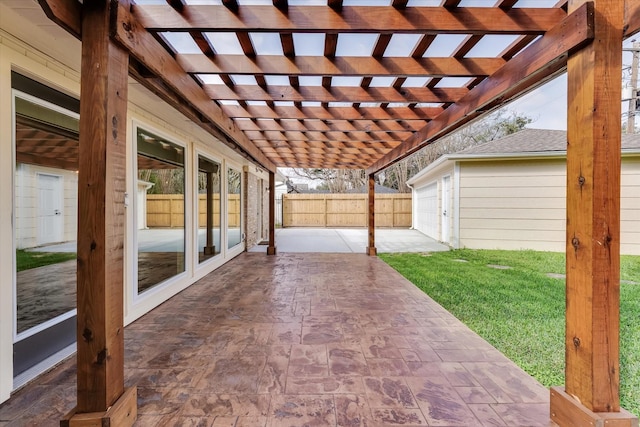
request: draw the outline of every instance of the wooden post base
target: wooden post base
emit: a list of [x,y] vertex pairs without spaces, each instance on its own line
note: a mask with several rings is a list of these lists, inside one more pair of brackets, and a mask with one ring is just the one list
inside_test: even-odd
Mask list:
[[268,246],[267,249],[267,255],[275,255],[276,253],[276,247],[274,246]]
[[76,407],[60,421],[60,427],[131,427],[137,419],[137,389],[135,386],[126,389],[120,398],[109,408],[105,412],[83,413],[76,413]]
[[625,410],[621,408],[619,412],[594,412],[585,407],[577,400],[565,392],[564,387],[552,387],[550,390],[550,406],[551,420],[560,427],[571,426],[613,427],[639,427],[639,422],[637,417]]
[[203,253],[205,255],[215,255],[215,246],[204,246]]
[[367,247],[366,253],[370,256],[377,256],[377,248],[375,247]]

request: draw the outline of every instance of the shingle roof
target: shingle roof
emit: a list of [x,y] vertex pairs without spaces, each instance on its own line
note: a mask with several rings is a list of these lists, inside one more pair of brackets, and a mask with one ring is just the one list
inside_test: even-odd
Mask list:
[[[566,151],[566,131],[559,130],[537,129],[530,129],[528,128],[514,134],[460,151],[456,154],[493,154],[526,153],[562,152]],[[640,134],[622,134],[622,149],[640,149]]]

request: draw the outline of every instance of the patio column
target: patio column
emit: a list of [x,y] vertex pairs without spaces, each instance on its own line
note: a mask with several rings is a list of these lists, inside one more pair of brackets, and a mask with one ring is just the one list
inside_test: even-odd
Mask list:
[[124,389],[123,273],[125,175],[128,72],[128,53],[110,40],[110,9],[118,4],[105,0],[84,2],[82,8],[82,39],[80,126],[78,189],[77,288],[77,406],[60,424],[72,426],[107,425],[131,426],[137,417],[136,388]]
[[[594,26],[595,38],[591,44],[569,56],[568,65],[567,224],[566,267],[566,388],[558,387],[551,388],[551,419],[560,426],[595,425],[637,426],[637,419],[619,407],[619,303],[620,213],[621,93],[622,37],[624,2],[617,0],[598,0],[594,2]],[[569,13],[581,6],[585,0],[569,0]]]
[[269,170],[269,240],[267,250],[268,255],[276,255],[275,236],[275,199],[276,195],[275,184],[275,173]]
[[377,250],[375,246],[375,174],[368,174],[368,240],[367,255],[373,256],[377,255]]

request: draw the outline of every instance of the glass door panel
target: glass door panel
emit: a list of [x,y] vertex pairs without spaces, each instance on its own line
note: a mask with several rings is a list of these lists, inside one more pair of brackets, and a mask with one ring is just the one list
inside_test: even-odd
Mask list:
[[185,168],[183,147],[139,127],[136,134],[137,147],[138,192],[137,196],[138,222],[137,238],[138,250],[138,294],[142,293],[176,275],[185,272]]
[[241,207],[242,203],[241,184],[241,174],[238,170],[228,167],[227,172],[227,234],[228,248],[230,249],[237,245],[242,241],[241,230]]
[[15,286],[14,331],[14,377],[18,377],[75,342],[77,197],[77,181],[79,130],[78,101],[17,74],[12,73],[12,84],[14,88],[14,150],[15,154],[14,185]]
[[203,262],[220,253],[221,247],[220,241],[221,237],[220,228],[221,213],[220,182],[220,164],[199,155],[198,161],[198,248],[199,262]]

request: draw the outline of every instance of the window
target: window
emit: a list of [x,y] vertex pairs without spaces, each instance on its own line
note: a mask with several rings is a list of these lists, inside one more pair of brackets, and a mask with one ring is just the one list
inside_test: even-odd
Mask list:
[[241,230],[241,210],[242,200],[241,187],[242,181],[240,172],[232,168],[227,168],[227,214],[228,218],[227,223],[227,234],[228,248],[230,249],[237,245],[242,241]]
[[138,278],[138,294],[142,293],[178,274],[185,271],[185,159],[183,147],[155,134],[138,127],[136,131],[137,155],[137,173],[138,177],[137,194],[138,223],[137,230]]
[[201,263],[220,253],[221,249],[221,245],[220,241],[221,237],[220,229],[221,211],[221,204],[220,177],[221,171],[220,164],[200,155],[198,157],[198,202],[198,258]]
[[76,328],[76,262],[78,153],[79,143],[79,100],[12,71],[14,135],[14,221],[15,269],[13,322],[14,326],[13,364],[14,384],[17,387],[37,374],[32,368],[45,360],[60,360],[68,347],[75,342]]

